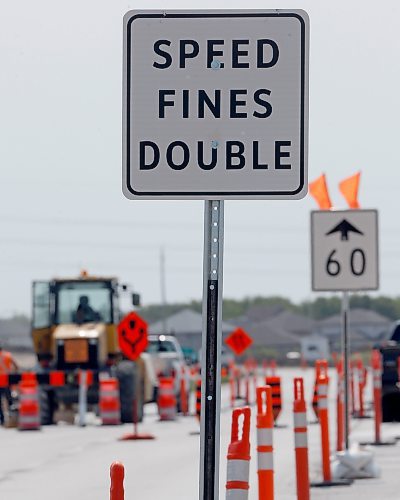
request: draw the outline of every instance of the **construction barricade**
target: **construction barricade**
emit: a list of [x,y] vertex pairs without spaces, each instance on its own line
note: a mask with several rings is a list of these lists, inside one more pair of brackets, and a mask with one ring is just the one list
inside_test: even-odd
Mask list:
[[118,425],[121,423],[120,412],[120,405],[119,384],[118,380],[114,378],[103,380],[100,381],[99,392],[99,415],[103,425]]
[[38,430],[41,426],[41,420],[39,398],[39,387],[35,379],[27,379],[23,380],[18,384],[19,398],[18,425],[19,430]]
[[274,496],[274,477],[273,454],[273,432],[274,422],[272,400],[272,390],[270,386],[258,387],[256,392],[257,398],[257,449],[258,471],[258,483],[259,499],[264,499],[273,500]]
[[[227,476],[226,489],[226,500],[248,500],[249,480],[250,454],[250,440],[249,442],[251,411],[249,407],[243,408],[234,409],[232,413],[232,419],[231,438],[228,450]],[[243,426],[241,432],[239,432],[239,418],[243,415]]]
[[308,455],[307,422],[306,405],[304,395],[304,384],[302,378],[294,378],[294,401],[293,405],[294,421],[294,433],[295,447],[296,469],[297,499],[300,500],[309,500],[310,494]]
[[125,496],[124,495],[124,477],[125,473],[123,464],[119,462],[114,462],[110,468],[110,477],[111,481],[110,492],[110,500],[124,500]]
[[271,387],[272,391],[272,402],[274,422],[276,426],[277,422],[282,409],[281,383],[281,378],[278,376],[268,376],[265,380],[265,384]]
[[174,391],[174,379],[171,377],[161,377],[159,380],[158,398],[157,400],[159,415],[161,421],[171,421],[176,419],[177,407],[177,402],[176,397]]

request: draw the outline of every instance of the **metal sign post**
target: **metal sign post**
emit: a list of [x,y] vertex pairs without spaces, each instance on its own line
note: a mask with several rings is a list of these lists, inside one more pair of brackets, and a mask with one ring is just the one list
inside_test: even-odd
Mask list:
[[200,455],[200,492],[199,499],[204,500],[219,500],[219,463],[220,441],[221,371],[222,317],[223,258],[224,201],[205,201],[204,226],[204,253],[203,276],[203,320],[201,373],[202,379],[201,404],[201,432]]
[[349,387],[350,365],[350,345],[348,332],[349,320],[349,299],[348,292],[344,291],[342,295],[342,354],[344,370],[344,438],[345,450],[349,450],[349,431],[350,433],[349,424]]

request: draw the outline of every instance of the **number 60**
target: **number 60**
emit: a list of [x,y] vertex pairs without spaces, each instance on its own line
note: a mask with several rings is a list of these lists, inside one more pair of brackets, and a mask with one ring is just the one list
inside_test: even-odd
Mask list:
[[[364,274],[366,267],[366,259],[364,251],[359,248],[357,248],[352,251],[350,258],[350,269],[352,274],[356,276],[360,276]],[[326,264],[326,270],[329,275],[334,277],[339,275],[341,273],[342,267],[339,261],[334,258],[336,251],[337,250],[333,250],[329,255]]]

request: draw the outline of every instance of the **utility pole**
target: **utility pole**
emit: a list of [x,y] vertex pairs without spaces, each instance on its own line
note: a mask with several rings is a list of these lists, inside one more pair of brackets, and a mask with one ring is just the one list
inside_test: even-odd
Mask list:
[[166,334],[168,333],[167,329],[166,312],[167,299],[166,298],[166,287],[165,264],[165,254],[164,249],[165,248],[161,247],[160,252],[160,283],[161,295],[161,299],[163,314],[162,320],[163,324],[163,333]]

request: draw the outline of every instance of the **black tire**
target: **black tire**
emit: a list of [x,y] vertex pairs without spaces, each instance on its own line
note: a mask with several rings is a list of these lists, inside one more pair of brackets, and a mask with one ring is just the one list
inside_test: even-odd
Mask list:
[[[137,367],[135,363],[130,361],[124,360],[119,363],[116,368],[116,376],[119,382],[121,414],[121,423],[132,423],[134,414],[133,407],[136,395],[137,371]],[[143,396],[142,391],[140,388],[138,392],[137,413],[138,422],[143,421]]]
[[53,418],[54,416],[54,408],[53,393],[45,390],[41,388],[39,391],[40,405],[41,425],[52,425],[54,422]]

